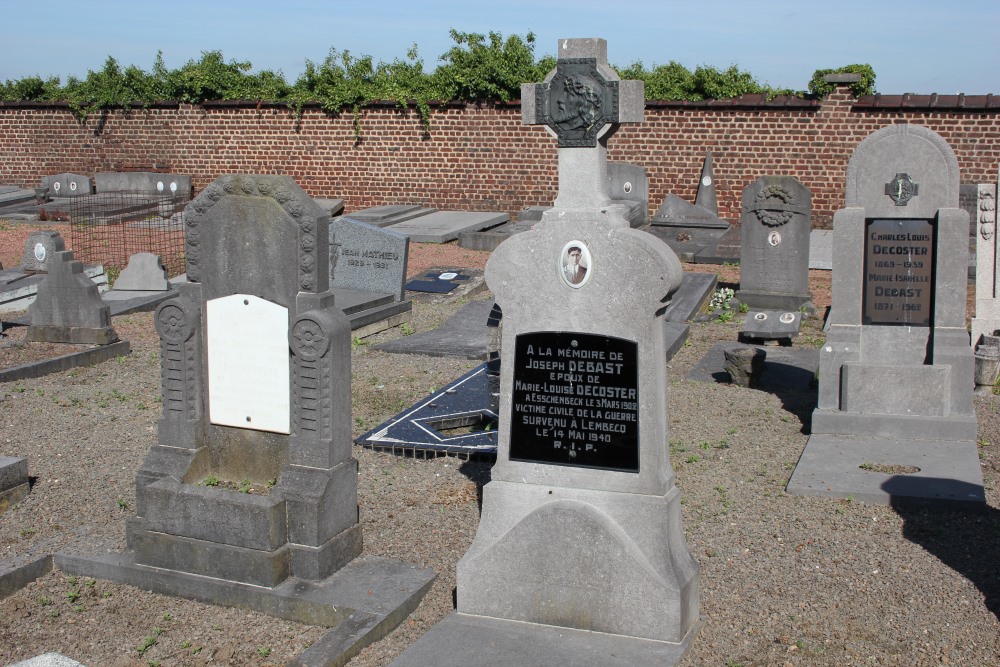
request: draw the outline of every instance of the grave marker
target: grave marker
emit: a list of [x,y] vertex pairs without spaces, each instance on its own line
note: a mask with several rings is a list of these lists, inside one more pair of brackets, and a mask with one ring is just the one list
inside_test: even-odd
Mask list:
[[[812,420],[812,435],[787,488],[790,493],[817,495],[847,495],[874,502],[955,502],[979,506],[985,501],[976,444],[977,425],[972,403],[974,357],[965,323],[969,215],[959,207],[959,171],[954,152],[940,136],[924,127],[900,124],[883,128],[862,141],[848,162],[846,206],[834,215],[834,249],[833,300],[828,338],[820,352],[819,399]],[[874,466],[905,467],[918,472],[893,476],[872,470]]]
[[808,284],[811,196],[810,191],[792,176],[765,176],[751,183],[743,192],[742,199],[740,274],[740,289],[735,296],[737,300],[753,309],[797,311],[802,308],[810,312],[814,310]]
[[1000,275],[998,269],[997,236],[997,203],[998,185],[992,184],[979,184],[976,211],[976,239],[975,314],[971,323],[971,341],[974,346],[979,344],[984,335],[991,336],[1000,328]]
[[[554,209],[545,212],[541,224],[502,243],[489,260],[485,277],[503,311],[498,456],[484,493],[482,516],[474,543],[457,566],[457,612],[408,651],[397,664],[486,664],[516,644],[525,664],[583,664],[577,656],[551,653],[558,637],[575,630],[588,630],[592,642],[632,639],[650,653],[635,664],[663,664],[677,661],[698,627],[698,567],[685,545],[680,522],[680,500],[668,454],[664,306],[681,282],[681,264],[665,244],[631,226],[610,203],[606,165],[606,142],[621,123],[642,121],[643,82],[621,81],[607,64],[606,42],[597,38],[560,40],[558,65],[542,84],[521,86],[523,123],[544,124],[559,142],[559,192]],[[473,622],[489,622],[491,642],[468,648],[479,655],[475,662],[450,655],[429,657],[420,648],[441,638],[462,636]],[[585,279],[573,280],[563,269],[570,248],[579,248],[588,265]]]
[[73,251],[58,251],[47,257],[46,264],[48,275],[39,285],[36,300],[28,307],[28,316],[31,322],[27,332],[27,340],[35,342],[53,342],[96,345],[106,345],[119,340],[110,322],[110,308],[101,299],[98,286],[85,275],[82,262],[73,259]]

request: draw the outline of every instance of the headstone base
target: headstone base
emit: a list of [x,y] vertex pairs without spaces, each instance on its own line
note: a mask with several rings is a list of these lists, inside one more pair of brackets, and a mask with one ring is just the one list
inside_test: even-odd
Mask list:
[[540,665],[600,665],[604,667],[632,667],[636,665],[653,665],[669,667],[678,663],[686,653],[702,625],[701,620],[690,630],[681,642],[671,643],[484,617],[454,612],[432,628],[392,663],[392,667],[533,667]]
[[738,290],[734,297],[739,303],[748,305],[751,309],[762,310],[787,311],[804,311],[811,314],[815,312],[815,307],[812,301],[812,295],[808,293],[802,294],[774,293],[746,290]]
[[812,430],[813,434],[875,437],[954,440],[975,440],[978,432],[978,426],[974,415],[954,415],[950,417],[864,413],[854,413],[833,409],[815,409],[812,418]]
[[[681,527],[679,490],[675,487],[661,496],[553,486],[494,480],[484,487],[482,516],[476,538],[457,566],[458,611],[467,614],[666,642],[681,643],[698,620],[698,565],[688,551]],[[584,664],[579,661],[534,664]],[[532,550],[524,551],[523,544],[533,544]]]
[[981,469],[975,437],[956,441],[954,434],[935,440],[919,440],[863,435],[853,437],[825,434],[814,434],[810,438],[785,490],[792,495],[850,497],[864,502],[894,506],[901,503],[942,505],[979,511],[985,510],[986,502]]
[[118,338],[116,333],[112,327],[91,328],[87,327],[71,327],[51,325],[33,325],[28,328],[26,335],[27,340],[31,342],[40,342],[97,345],[106,345],[116,342]]

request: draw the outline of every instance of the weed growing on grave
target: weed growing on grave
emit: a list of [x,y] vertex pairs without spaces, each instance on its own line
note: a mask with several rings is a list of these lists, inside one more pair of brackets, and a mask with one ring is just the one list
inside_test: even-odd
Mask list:
[[[150,648],[158,643],[157,635],[160,633],[156,633],[156,634],[147,636],[144,640],[142,644],[136,647],[136,650],[141,658]],[[156,629],[154,628],[154,633]]]
[[251,483],[249,479],[243,479],[240,483],[239,488],[240,493],[249,494],[251,487]]
[[257,651],[258,655],[262,658],[266,658],[270,655],[271,651],[270,647],[264,646],[258,646]]
[[38,600],[39,605],[43,607],[50,606],[54,603],[51,598],[46,597],[42,596]]
[[213,487],[218,486],[220,481],[218,477],[210,473],[203,481],[203,485]]
[[122,511],[127,511],[129,507],[129,503],[123,498],[119,497],[117,501],[118,508]]
[[977,443],[978,455],[980,459],[985,458],[985,448],[989,446],[990,443],[986,440],[982,438],[980,438]]
[[266,486],[268,489],[272,488],[276,485],[277,481],[277,478],[271,478],[266,481]]
[[183,649],[187,649],[191,647],[192,643],[190,640],[185,640],[181,642],[180,647]]
[[741,303],[739,307],[739,312],[744,314],[748,312],[749,308],[748,304],[744,303]]
[[412,335],[415,331],[414,327],[408,322],[403,322],[400,326],[402,334],[406,336]]
[[695,463],[699,461],[700,461],[700,457],[696,454],[690,454],[685,460],[686,463]]
[[13,389],[14,389],[15,392],[19,393],[23,393],[27,390],[26,389],[24,385],[20,383],[16,383]]
[[351,346],[352,350],[354,350],[362,347],[367,343],[361,338],[356,336],[352,338]]
[[734,318],[734,313],[729,310],[725,310],[720,312],[716,319],[717,322],[722,323],[728,323]]
[[30,537],[36,532],[32,529],[22,529],[20,532],[21,537],[24,538]]
[[723,513],[727,513],[728,508],[734,503],[729,496],[727,491],[724,487],[720,486],[716,486],[715,490],[719,495],[719,500],[723,507],[725,508]]
[[70,603],[74,603],[80,598],[81,594],[80,589],[72,589],[66,593],[66,598]]

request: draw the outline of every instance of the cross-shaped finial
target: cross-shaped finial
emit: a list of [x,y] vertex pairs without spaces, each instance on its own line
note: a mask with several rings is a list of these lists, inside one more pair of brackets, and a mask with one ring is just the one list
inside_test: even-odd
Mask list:
[[644,85],[642,81],[621,81],[607,62],[607,42],[602,39],[560,39],[557,66],[542,84],[522,84],[522,121],[526,124],[545,124],[557,136],[559,147],[596,147],[601,130],[606,126],[612,126],[600,139],[610,137],[621,123],[641,122],[643,118],[644,100]]

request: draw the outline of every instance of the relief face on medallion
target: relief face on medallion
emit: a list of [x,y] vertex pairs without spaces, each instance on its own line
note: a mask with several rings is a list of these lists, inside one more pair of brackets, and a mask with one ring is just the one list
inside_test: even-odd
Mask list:
[[563,248],[560,254],[560,272],[565,283],[571,287],[576,288],[582,287],[589,279],[592,268],[592,259],[588,249],[582,242],[574,240],[567,243]]

